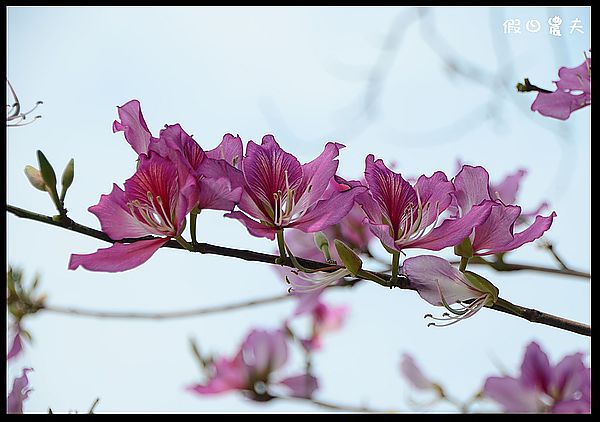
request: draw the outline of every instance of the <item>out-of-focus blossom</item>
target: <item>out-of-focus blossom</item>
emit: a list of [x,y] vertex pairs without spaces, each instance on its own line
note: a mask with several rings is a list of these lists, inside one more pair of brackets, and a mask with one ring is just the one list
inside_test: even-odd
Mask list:
[[272,378],[277,376],[277,371],[284,367],[288,359],[288,348],[286,334],[281,330],[270,331],[258,330],[252,330],[233,358],[222,357],[216,360],[211,369],[212,373],[206,383],[194,385],[188,389],[202,395],[217,394],[236,390],[245,392],[251,399],[262,400],[269,397],[271,387],[282,389],[291,396],[304,397],[310,397],[318,386],[317,380],[309,375],[299,375],[277,380]]
[[473,256],[482,256],[511,251],[523,245],[539,238],[549,229],[556,214],[555,211],[547,217],[537,216],[533,224],[519,233],[514,233],[515,223],[521,214],[521,207],[516,205],[507,205],[493,195],[489,185],[489,174],[483,167],[464,165],[453,181],[455,187],[456,203],[458,210],[458,215],[467,215],[482,204],[491,202],[491,212],[482,224],[478,225],[469,236],[473,251]]
[[260,146],[252,141],[247,144],[246,154],[241,165],[245,180],[244,189],[238,206],[241,211],[235,211],[224,216],[242,221],[252,236],[274,239],[276,232],[286,227],[298,229],[305,232],[317,232],[337,223],[348,214],[354,203],[355,196],[363,191],[364,187],[351,185],[338,178],[337,184],[344,184],[343,188],[331,183],[334,178],[338,165],[336,158],[343,145],[331,142],[327,143],[322,154],[311,162],[301,165],[293,155],[286,152],[279,146],[272,135],[265,135]]
[[23,348],[23,341],[21,337],[21,329],[18,323],[12,326],[12,331],[14,332],[14,336],[7,355],[7,361],[8,361],[18,356],[22,352]]
[[484,386],[484,392],[487,397],[495,401],[507,412],[571,413],[591,413],[591,368],[586,367],[581,353],[576,353],[565,357],[556,365],[551,365],[547,356],[537,343],[533,342],[527,346],[521,366],[521,374],[517,377],[506,376],[502,377],[488,377]]
[[294,315],[299,316],[303,314],[309,314],[311,318],[311,333],[309,338],[301,340],[305,348],[309,350],[319,350],[322,346],[322,338],[325,334],[336,331],[341,328],[345,320],[349,310],[348,306],[329,306],[318,299],[312,308],[308,308],[305,304],[301,303],[296,309]]
[[[451,313],[444,313],[442,318],[437,318],[427,314],[432,319],[445,322],[444,324],[432,323],[428,325],[441,326],[447,326],[472,316],[485,306],[493,304],[498,299],[498,289],[481,277],[469,272],[461,272],[447,261],[439,257],[428,255],[423,255],[406,259],[402,267],[402,272],[409,280],[409,286],[418,292],[421,297],[429,303],[435,306],[443,306]],[[453,304],[458,304],[457,308],[450,307]]]
[[141,161],[136,173],[126,181],[124,192],[115,184],[111,193],[107,195],[102,195],[99,203],[88,209],[100,219],[102,229],[110,238],[116,240],[154,235],[159,237],[154,239],[137,241],[129,244],[117,243],[108,248],[103,248],[92,254],[82,255],[72,254],[68,269],[75,269],[80,266],[92,271],[118,272],[128,270],[138,266],[145,262],[162,246],[172,238],[178,237],[183,229],[185,218],[196,202],[197,194],[194,177],[190,175],[184,180],[180,180],[176,166],[171,161],[150,152],[150,158],[140,154]]
[[561,67],[558,72],[559,80],[555,82],[557,86],[557,90],[553,92],[538,92],[537,96],[531,107],[531,111],[536,111],[545,116],[563,120],[567,120],[572,112],[587,106],[591,105],[591,58],[586,57],[586,60],[580,65],[574,68]]
[[32,390],[29,386],[29,381],[27,375],[28,372],[32,371],[32,368],[24,368],[22,371],[22,375],[14,380],[13,383],[12,389],[7,397],[7,414],[23,414],[23,402],[28,398],[29,394]]
[[400,369],[402,374],[413,387],[420,390],[435,390],[439,391],[439,385],[431,380],[423,373],[421,369],[416,363],[413,357],[409,353],[404,353],[401,358]]
[[388,250],[398,252],[407,248],[419,248],[433,250],[438,250],[458,244],[471,233],[472,229],[487,219],[491,210],[489,204],[476,205],[467,213],[460,218],[446,219],[439,224],[440,216],[451,204],[454,188],[443,172],[436,172],[431,177],[421,176],[413,186],[400,175],[387,168],[381,159],[375,160],[373,155],[368,155],[366,160],[365,178],[369,191],[358,196],[357,201],[362,207],[367,215],[370,229]]

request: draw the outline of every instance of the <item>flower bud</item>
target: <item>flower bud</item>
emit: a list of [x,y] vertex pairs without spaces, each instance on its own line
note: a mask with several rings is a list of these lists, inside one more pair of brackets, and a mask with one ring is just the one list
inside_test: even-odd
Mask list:
[[344,265],[350,272],[354,276],[358,275],[362,268],[362,261],[358,255],[349,247],[343,242],[335,238],[334,244],[338,254]]
[[66,192],[71,185],[73,181],[74,177],[74,159],[71,159],[68,163],[63,172],[62,177],[61,183],[62,185],[62,192],[61,197],[64,199]]
[[44,181],[46,185],[49,189],[56,189],[56,175],[51,165],[48,161],[44,154],[39,150],[37,152],[38,161],[40,168],[40,172]]
[[41,191],[46,191],[46,185],[40,171],[33,167],[29,165],[27,165],[24,170],[25,174],[32,186]]
[[326,260],[329,262],[331,261],[331,257],[330,253],[329,244],[328,240],[326,236],[323,232],[318,232],[314,233],[314,241],[316,245],[323,254]]

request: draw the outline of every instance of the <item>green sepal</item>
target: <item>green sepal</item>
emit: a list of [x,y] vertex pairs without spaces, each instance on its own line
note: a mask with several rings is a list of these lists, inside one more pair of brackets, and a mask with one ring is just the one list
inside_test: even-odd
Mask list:
[[334,243],[337,252],[345,267],[349,270],[352,275],[356,277],[361,271],[363,262],[357,254],[348,246],[343,242],[335,238]]
[[485,278],[473,272],[469,271],[465,271],[464,274],[467,278],[470,283],[478,290],[489,294],[488,298],[485,305],[487,306],[491,306],[497,302],[499,295],[499,289],[488,280]]
[[473,257],[473,250],[470,238],[466,237],[461,243],[455,246],[454,247],[454,251],[455,255],[466,258],[470,258]]

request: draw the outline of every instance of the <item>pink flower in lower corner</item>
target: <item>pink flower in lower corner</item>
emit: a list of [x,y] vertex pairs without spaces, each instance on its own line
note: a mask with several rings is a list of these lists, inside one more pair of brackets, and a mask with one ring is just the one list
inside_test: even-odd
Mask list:
[[527,346],[521,366],[521,371],[518,377],[505,376],[501,377],[488,377],[484,386],[484,395],[498,403],[505,412],[566,413],[591,413],[591,368],[587,367],[583,361],[583,353],[577,353],[566,356],[556,365],[551,364],[546,354],[537,343],[532,342]]
[[32,390],[29,386],[29,382],[28,378],[27,373],[33,370],[32,368],[24,368],[22,371],[22,375],[14,380],[13,383],[12,389],[7,397],[7,414],[23,414],[23,402],[28,398],[29,394]]
[[187,389],[201,395],[209,395],[222,393],[230,391],[242,391],[255,400],[269,400],[269,392],[272,387],[283,389],[289,395],[300,397],[310,397],[318,387],[317,379],[309,375],[298,375],[277,380],[277,372],[284,367],[288,359],[288,348],[286,334],[280,330],[268,331],[255,329],[250,332],[238,351],[232,358],[222,357],[214,361],[209,378],[205,383],[194,385]]
[[239,220],[253,236],[274,239],[276,232],[284,228],[295,228],[305,232],[314,232],[319,231],[339,222],[352,208],[355,196],[363,191],[364,187],[352,185],[338,178],[337,183],[333,183],[338,165],[336,158],[343,145],[331,142],[327,143],[322,154],[310,162],[302,165],[293,155],[286,152],[281,148],[272,135],[265,135],[260,146],[250,140],[247,146],[246,154],[242,162],[242,167],[245,184],[238,207],[242,211],[235,211],[224,216]]
[[580,65],[574,68],[561,67],[558,72],[559,76],[559,80],[555,82],[557,86],[557,90],[549,93],[545,92],[538,92],[537,96],[531,107],[531,111],[536,111],[545,116],[563,120],[568,119],[572,112],[587,106],[591,105],[591,58],[586,57],[586,60]]
[[491,210],[489,204],[483,204],[476,206],[468,213],[460,218],[445,218],[441,215],[451,204],[454,187],[445,174],[439,171],[429,177],[421,176],[413,186],[400,175],[389,169],[381,159],[375,160],[373,154],[366,157],[365,179],[369,190],[357,197],[357,201],[363,208],[368,218],[369,228],[388,250],[398,252],[408,248],[419,248],[437,251],[460,243],[478,225],[484,222]]
[[491,191],[488,172],[481,166],[476,167],[465,165],[453,180],[456,193],[456,204],[459,210],[459,215],[466,215],[483,203],[491,203],[491,211],[487,219],[481,224],[477,226],[473,232],[469,234],[474,256],[482,256],[511,251],[520,247],[541,237],[551,226],[556,213],[552,212],[548,217],[537,215],[534,222],[528,227],[519,233],[514,233],[514,227],[521,214],[521,207],[516,205],[507,205],[496,197]]
[[102,231],[114,240],[143,237],[149,235],[158,236],[152,239],[136,241],[132,243],[116,243],[108,248],[103,248],[94,253],[84,255],[72,254],[68,268],[73,270],[81,266],[92,271],[118,272],[128,270],[143,264],[162,246],[171,239],[179,235],[183,229],[185,218],[196,202],[197,190],[194,177],[190,176],[185,180],[179,180],[177,167],[170,161],[151,152],[149,158],[142,154],[140,164],[135,174],[125,182],[125,191],[114,185],[111,194],[102,195],[99,204],[88,208],[100,221]]

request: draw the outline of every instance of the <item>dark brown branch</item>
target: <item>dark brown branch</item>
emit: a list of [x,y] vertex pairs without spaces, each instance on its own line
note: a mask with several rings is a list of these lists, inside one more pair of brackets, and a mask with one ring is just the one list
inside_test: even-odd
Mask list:
[[[529,321],[551,326],[591,337],[591,326],[541,312],[536,310],[515,305],[500,298],[498,303],[490,308],[502,312],[523,318]],[[7,204],[7,211],[19,217],[33,220],[67,229],[76,232],[101,240],[112,243],[116,242],[102,232],[76,223],[66,217],[51,217],[35,213]],[[224,247],[203,243],[194,244],[194,252],[239,258],[248,261],[253,261],[274,264],[279,256],[250,251]],[[298,258],[301,265],[311,269],[328,268],[324,271],[333,271],[343,267],[335,266],[320,262]],[[387,287],[398,287],[406,289],[413,289],[405,277],[401,285],[381,284]],[[185,249],[175,241],[169,241],[163,246],[178,249]],[[390,275],[383,273],[369,272],[390,283]],[[150,239],[153,237],[145,237],[136,239],[123,239],[118,242],[129,243],[140,240]],[[281,265],[289,267],[294,267],[288,257]]]
[[[480,257],[474,257],[469,261],[469,265],[486,265],[498,271],[516,271],[527,270],[547,273],[577,277],[586,279],[590,279],[591,277],[590,273],[589,273],[568,268],[552,268],[526,264],[519,264],[509,263],[502,261],[490,261]],[[451,264],[457,264],[460,262],[456,261]]]

